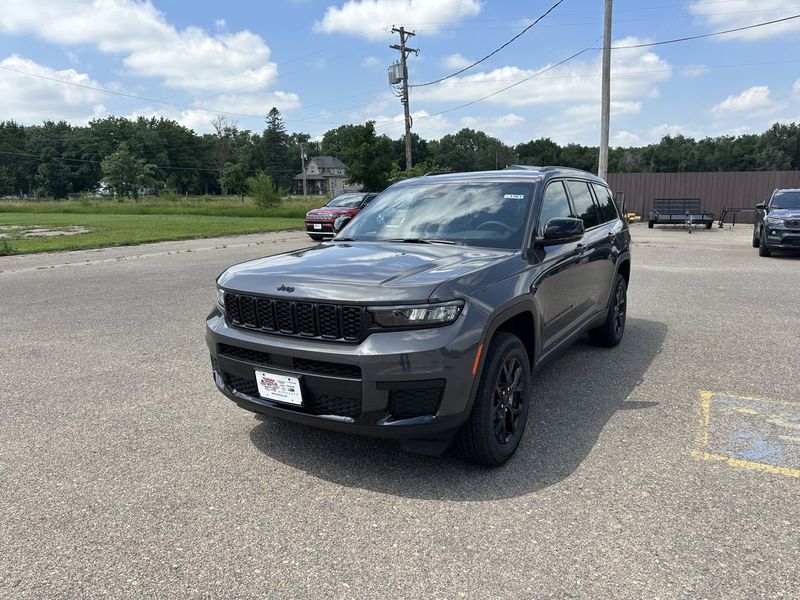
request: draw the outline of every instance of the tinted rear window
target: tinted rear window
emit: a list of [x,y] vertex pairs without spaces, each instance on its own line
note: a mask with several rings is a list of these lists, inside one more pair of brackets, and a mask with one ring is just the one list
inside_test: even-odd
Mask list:
[[609,189],[604,186],[597,184],[592,184],[596,195],[600,210],[602,222],[607,222],[618,219],[617,209]]
[[588,183],[581,181],[574,181],[570,180],[567,184],[571,194],[576,215],[584,221],[584,227],[588,229],[599,224],[598,216]]

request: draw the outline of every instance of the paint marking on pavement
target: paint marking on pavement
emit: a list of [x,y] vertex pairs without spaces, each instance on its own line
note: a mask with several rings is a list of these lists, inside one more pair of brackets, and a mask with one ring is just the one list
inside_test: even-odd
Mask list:
[[722,462],[733,467],[791,477],[800,478],[800,419],[800,404],[707,391],[700,391],[700,425],[697,440],[698,448],[690,453],[695,458],[709,461]]

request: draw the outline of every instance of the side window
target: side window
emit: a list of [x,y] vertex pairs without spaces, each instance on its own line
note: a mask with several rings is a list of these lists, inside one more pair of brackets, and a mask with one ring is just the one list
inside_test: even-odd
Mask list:
[[567,182],[577,217],[583,219],[585,230],[600,224],[597,211],[587,182],[580,181],[573,181],[571,180]]
[[603,223],[618,219],[619,215],[610,190],[604,186],[597,184],[592,184],[597,198],[600,209],[601,219]]
[[564,218],[572,216],[566,192],[562,181],[558,181],[548,185],[543,195],[542,202],[537,228],[538,235],[543,235],[545,225],[549,219],[556,218]]
[[362,208],[367,206],[376,196],[366,196],[362,203]]

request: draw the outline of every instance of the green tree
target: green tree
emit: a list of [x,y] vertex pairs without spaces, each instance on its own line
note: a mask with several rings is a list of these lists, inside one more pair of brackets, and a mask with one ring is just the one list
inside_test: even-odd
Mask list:
[[42,153],[41,160],[36,170],[35,179],[36,191],[38,195],[55,198],[56,199],[67,198],[68,194],[71,190],[71,184],[68,170],[62,159],[55,155],[55,151],[51,149],[47,149]]
[[258,207],[264,209],[275,207],[281,205],[281,197],[272,180],[266,173],[260,171],[246,180],[248,192]]
[[292,169],[292,159],[289,153],[289,137],[287,133],[279,110],[273,106],[266,118],[267,126],[261,138],[263,166],[264,172],[269,175],[278,188],[288,190],[291,185],[294,173]]
[[222,175],[220,178],[220,186],[225,194],[229,192],[241,194],[243,196],[248,186],[248,180],[244,164],[240,162],[229,162],[224,165]]
[[363,125],[344,125],[325,133],[321,145],[321,150],[323,154],[335,156],[341,160],[348,166],[348,182],[362,185],[364,189],[371,191],[380,191],[388,186],[389,180],[393,165],[391,140],[385,135],[377,136],[375,132],[374,121],[369,121]]
[[123,142],[117,151],[105,158],[102,162],[101,167],[104,180],[110,189],[116,194],[124,196],[131,195],[135,198],[138,198],[139,189],[153,183],[153,176],[155,172],[154,166],[141,159],[134,156],[129,149],[127,142]]

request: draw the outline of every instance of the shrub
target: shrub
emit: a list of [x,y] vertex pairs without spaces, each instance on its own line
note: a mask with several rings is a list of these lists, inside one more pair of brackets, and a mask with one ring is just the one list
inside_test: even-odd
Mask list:
[[254,203],[261,209],[266,209],[280,206],[282,199],[278,191],[274,185],[270,177],[266,175],[263,171],[260,171],[253,176],[247,179],[247,186],[249,195],[253,198]]
[[0,256],[3,256],[15,254],[15,252],[8,240],[4,238],[0,238]]

